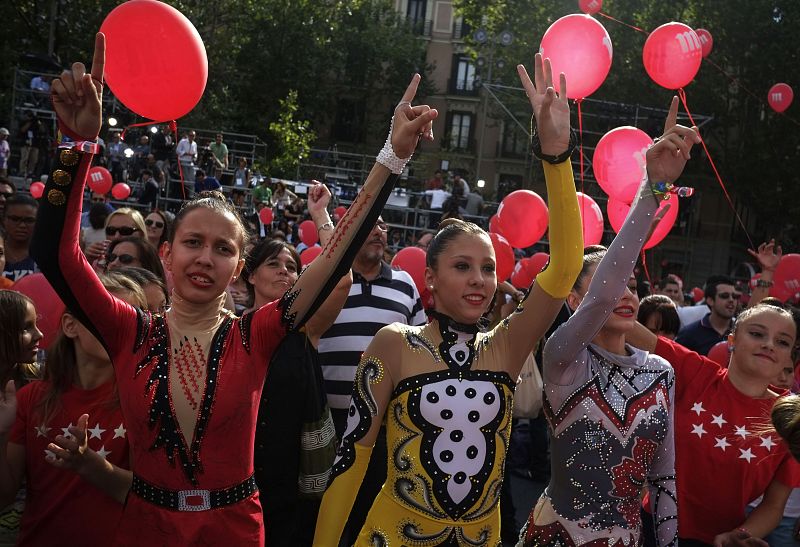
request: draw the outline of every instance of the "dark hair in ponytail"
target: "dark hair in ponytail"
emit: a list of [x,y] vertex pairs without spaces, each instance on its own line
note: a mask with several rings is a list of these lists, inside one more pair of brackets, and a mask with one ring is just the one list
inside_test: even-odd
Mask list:
[[187,214],[197,209],[205,208],[223,215],[228,214],[233,216],[238,227],[239,235],[239,252],[241,257],[249,240],[249,234],[241,217],[236,209],[225,197],[220,191],[213,190],[200,192],[192,199],[186,202],[181,208],[174,220],[169,240],[172,245],[172,243],[181,223]]

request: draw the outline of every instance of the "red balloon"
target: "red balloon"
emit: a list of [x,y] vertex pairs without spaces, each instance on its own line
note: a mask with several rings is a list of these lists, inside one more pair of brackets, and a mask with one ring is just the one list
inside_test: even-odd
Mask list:
[[259,212],[259,218],[263,224],[268,225],[272,223],[274,217],[274,213],[272,209],[268,207],[263,207]]
[[499,225],[499,219],[497,214],[490,216],[489,223],[489,233],[496,233],[502,235],[502,232]]
[[728,368],[730,359],[730,352],[727,340],[723,340],[715,344],[708,352],[707,357],[720,365],[724,368]]
[[574,99],[585,98],[597,90],[607,77],[612,62],[613,46],[608,32],[598,21],[588,15],[572,14],[563,17],[554,22],[544,34],[540,47],[540,54],[551,61],[555,90],[559,90],[559,74],[564,71],[567,81],[567,97]]
[[498,209],[497,214],[500,231],[509,244],[516,248],[526,248],[539,241],[546,231],[549,218],[547,206],[542,198],[534,192],[529,190],[517,190],[505,196]]
[[641,184],[644,173],[647,149],[652,145],[653,141],[644,131],[630,126],[623,126],[614,129],[605,134],[598,143],[593,156],[592,163],[594,175],[602,189],[612,198],[627,203],[631,203],[635,197]]
[[579,7],[581,11],[589,15],[592,15],[598,12],[602,9],[602,0],[579,0]]
[[130,186],[125,183],[118,183],[112,187],[111,193],[114,198],[118,200],[124,200],[128,198],[131,194],[131,190]]
[[783,255],[773,275],[773,286],[770,290],[770,295],[784,302],[794,297],[800,290],[800,254],[792,254]]
[[[106,35],[106,53],[105,78],[114,94],[126,107],[143,117],[153,120],[164,121],[180,118],[192,110],[203,95],[208,75],[208,63],[205,48],[198,32],[191,22],[176,9],[164,3],[152,0],[131,0],[120,5],[109,13],[99,30]],[[153,86],[144,84],[153,81]]]
[[29,190],[32,197],[36,199],[40,199],[45,189],[45,185],[41,182],[33,182],[30,186]]
[[711,34],[708,30],[704,29],[697,29],[696,32],[700,41],[702,49],[702,57],[704,58],[708,56],[711,52],[713,48],[713,38]]
[[310,247],[319,241],[318,234],[315,223],[311,220],[305,220],[299,224],[299,236],[301,241]]
[[704,292],[701,288],[697,287],[693,287],[691,291],[692,298],[694,303],[698,303],[704,299]]
[[602,212],[598,204],[590,197],[580,192],[576,192],[582,221],[583,231],[583,241],[584,247],[599,244],[602,238],[604,227],[604,222]]
[[334,210],[334,220],[340,220],[345,214],[347,210],[348,209],[344,206],[337,206]]
[[768,103],[776,112],[781,113],[788,109],[793,100],[793,90],[788,84],[782,83],[778,83],[771,87],[768,93]]
[[691,28],[684,24],[676,22],[671,22],[660,26],[650,33],[645,43],[643,51],[643,62],[648,75],[659,85],[668,89],[678,89],[686,86],[693,80],[699,69],[702,59],[702,45],[698,36]]
[[515,258],[513,250],[507,239],[501,235],[494,233],[489,233],[495,253],[497,282],[500,283],[508,279],[514,269],[515,263]]
[[533,281],[534,277],[530,272],[527,266],[529,258],[525,257],[517,262],[511,275],[510,281],[513,286],[519,289],[528,288]]
[[302,252],[300,253],[301,265],[306,266],[312,262],[315,258],[321,254],[323,250],[321,246],[315,245],[307,248]]
[[538,252],[528,259],[526,266],[535,278],[544,268],[547,264],[549,260],[549,254],[542,252]]
[[[645,250],[652,248],[661,242],[666,236],[672,228],[677,218],[679,207],[677,197],[663,202],[657,211],[661,211],[669,204],[669,209],[643,248]],[[610,197],[607,204],[607,211],[608,219],[614,231],[618,233],[630,210],[631,205],[620,201]]]
[[44,336],[40,346],[46,349],[53,341],[60,330],[61,318],[65,310],[65,306],[55,291],[47,281],[42,273],[34,273],[23,277],[13,285],[12,289],[29,297],[35,304],[37,316],[37,326]]
[[392,259],[391,265],[396,269],[403,270],[411,276],[420,294],[426,289],[425,282],[426,252],[422,249],[418,247],[406,247],[399,250]]
[[105,194],[109,192],[113,185],[113,179],[111,174],[106,168],[98,166],[90,168],[88,175],[88,185],[91,190],[96,193]]

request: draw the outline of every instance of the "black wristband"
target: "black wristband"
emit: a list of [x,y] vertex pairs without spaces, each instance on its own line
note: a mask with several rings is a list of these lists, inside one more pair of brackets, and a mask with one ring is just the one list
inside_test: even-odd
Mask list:
[[559,164],[570,158],[577,145],[577,134],[574,129],[570,129],[570,137],[568,147],[566,151],[556,156],[543,154],[541,148],[541,143],[538,136],[535,123],[534,123],[531,137],[532,153],[539,159],[547,162],[551,164]]

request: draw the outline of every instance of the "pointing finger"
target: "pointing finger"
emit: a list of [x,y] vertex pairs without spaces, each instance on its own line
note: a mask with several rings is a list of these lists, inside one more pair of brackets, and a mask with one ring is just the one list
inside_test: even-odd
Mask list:
[[677,124],[678,102],[678,97],[674,96],[672,99],[667,117],[665,122],[664,129],[664,133],[665,133]]
[[104,81],[104,72],[105,60],[106,42],[104,34],[98,32],[96,35],[94,52],[91,70],[91,74],[96,86],[102,86]]
[[410,103],[415,97],[421,78],[419,74],[414,74],[410,83],[405,91],[401,100],[401,103],[404,102]]

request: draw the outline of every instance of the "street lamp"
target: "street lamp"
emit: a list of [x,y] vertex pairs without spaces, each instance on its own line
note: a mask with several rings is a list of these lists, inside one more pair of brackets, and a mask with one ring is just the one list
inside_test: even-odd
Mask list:
[[477,187],[480,188],[484,188],[485,186],[485,180],[483,179],[478,179],[477,182]]
[[118,122],[116,118],[112,116],[108,118],[108,124],[110,127],[114,127],[116,126]]

